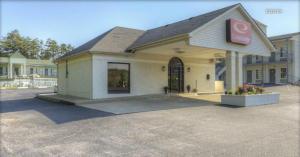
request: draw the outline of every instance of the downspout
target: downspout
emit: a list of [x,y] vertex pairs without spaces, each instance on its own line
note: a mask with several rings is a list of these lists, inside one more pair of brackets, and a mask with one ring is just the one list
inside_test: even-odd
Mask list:
[[94,76],[93,69],[93,56],[91,52],[88,52],[89,55],[90,53],[91,59],[91,65],[89,66],[91,66],[90,70],[91,68],[90,75],[91,75],[90,78],[91,76],[90,83],[90,93],[91,91],[90,95],[90,99],[94,99],[93,81],[94,80],[93,77]]
[[288,39],[286,39],[286,43],[285,47],[286,45],[287,55],[287,83],[289,83],[289,67],[288,69],[289,65],[289,48]]
[[261,86],[264,87],[264,57],[262,55],[262,79]]

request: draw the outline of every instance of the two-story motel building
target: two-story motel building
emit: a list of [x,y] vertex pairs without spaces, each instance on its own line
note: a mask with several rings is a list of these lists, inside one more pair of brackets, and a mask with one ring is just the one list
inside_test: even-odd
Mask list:
[[272,52],[270,57],[255,56],[251,55],[245,56],[244,61],[244,83],[257,84],[268,83],[273,84],[300,83],[300,32],[297,33],[294,33],[281,35],[272,37],[269,38],[275,47],[277,51]]

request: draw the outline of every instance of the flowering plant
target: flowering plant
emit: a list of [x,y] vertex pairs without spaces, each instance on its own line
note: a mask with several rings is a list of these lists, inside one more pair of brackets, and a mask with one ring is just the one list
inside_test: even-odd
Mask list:
[[260,87],[253,85],[244,84],[243,86],[238,87],[235,93],[235,95],[240,95],[255,94],[262,94],[264,91],[265,90],[261,87]]

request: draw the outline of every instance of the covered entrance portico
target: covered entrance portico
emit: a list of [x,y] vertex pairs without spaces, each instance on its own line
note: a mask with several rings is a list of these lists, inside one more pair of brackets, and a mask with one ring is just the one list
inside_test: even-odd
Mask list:
[[[196,28],[191,29],[190,32],[177,35],[170,38],[166,38],[156,41],[152,39],[154,34],[160,37],[170,35],[173,33],[171,29],[175,28],[180,29],[180,23],[168,25],[149,31],[136,42],[131,50],[135,53],[136,56],[143,54],[155,56],[159,59],[167,58],[168,62],[168,84],[171,92],[185,92],[188,85],[191,85],[191,91],[205,92],[214,90],[215,74],[215,64],[217,60],[221,58],[225,59],[226,69],[226,90],[234,92],[237,88],[243,84],[243,56],[248,55],[269,56],[271,51],[275,50],[271,43],[253,19],[245,10],[242,6],[238,5],[237,6],[229,10],[218,17]],[[181,21],[182,25],[185,25],[193,23],[193,18],[186,21]],[[156,34],[161,30],[160,34]],[[143,45],[142,43],[148,43]]]
[[227,90],[232,90],[243,84],[243,73],[242,58],[243,54],[239,52],[227,50],[223,50],[219,49],[188,45],[186,41],[178,41],[176,42],[170,43],[147,48],[147,49],[140,50],[134,55],[137,57],[147,56],[147,59],[152,59],[147,55],[152,54],[150,55],[158,61],[167,61],[166,69],[168,78],[167,77],[168,82],[167,83],[169,92],[174,93],[180,93],[187,92],[187,86],[190,86],[190,91],[204,93],[215,93],[215,65],[218,59],[222,58],[226,60],[227,81],[225,82]]
[[26,68],[26,58],[20,54],[19,53],[15,53],[8,57],[0,57],[0,74],[1,78],[15,78],[21,76],[25,76],[26,74],[27,69]]

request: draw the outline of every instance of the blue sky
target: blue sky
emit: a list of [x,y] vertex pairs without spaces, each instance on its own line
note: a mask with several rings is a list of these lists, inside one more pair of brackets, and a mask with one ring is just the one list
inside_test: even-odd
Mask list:
[[[140,29],[145,30],[181,20],[198,15],[237,3],[241,3],[254,18],[268,25],[268,36],[278,35],[286,33],[299,32],[299,1],[244,1],[165,1],[161,2],[157,1],[123,1],[119,2],[99,1],[41,1],[34,0],[30,1],[10,1],[1,1],[1,36],[5,35],[12,30],[17,29],[24,35],[45,40],[45,39],[50,38],[54,39],[61,43],[69,43],[75,46],[78,46],[83,43],[115,26],[120,26]],[[265,9],[282,9],[282,14],[266,14]]]

